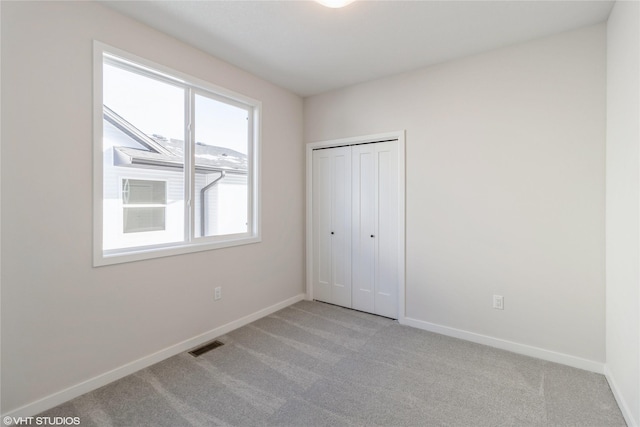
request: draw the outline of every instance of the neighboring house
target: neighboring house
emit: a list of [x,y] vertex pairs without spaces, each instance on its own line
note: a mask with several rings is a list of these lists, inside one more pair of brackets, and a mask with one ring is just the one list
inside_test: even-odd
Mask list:
[[[103,178],[104,191],[103,214],[103,250],[109,250],[128,247],[145,246],[183,240],[185,231],[184,141],[168,139],[159,135],[147,135],[106,106],[104,106],[103,125]],[[238,215],[238,212],[247,212],[248,159],[246,155],[231,149],[197,142],[195,146],[195,187],[194,191],[195,215],[195,237],[225,235],[247,232],[247,215]]]

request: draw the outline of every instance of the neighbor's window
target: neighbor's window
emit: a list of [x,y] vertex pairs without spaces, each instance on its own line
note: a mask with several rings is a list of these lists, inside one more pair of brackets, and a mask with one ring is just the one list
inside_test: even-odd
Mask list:
[[102,265],[248,243],[259,241],[257,162],[259,102],[111,48],[96,42],[95,123],[95,228],[94,265]]
[[132,233],[165,230],[166,190],[166,182],[162,181],[136,180],[132,179],[123,179],[122,184],[123,222],[123,233]]

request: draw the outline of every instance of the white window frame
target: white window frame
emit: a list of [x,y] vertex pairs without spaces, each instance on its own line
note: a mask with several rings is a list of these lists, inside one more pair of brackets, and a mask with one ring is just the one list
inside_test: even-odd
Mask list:
[[[100,42],[94,40],[93,54],[93,165],[93,266],[95,267],[183,254],[248,244],[261,242],[260,161],[261,113],[261,102],[178,71]],[[250,195],[248,202],[248,233],[219,236],[210,236],[194,238],[194,212],[190,205],[194,205],[193,184],[195,180],[195,169],[194,154],[189,144],[190,138],[185,138],[185,186],[187,190],[185,200],[185,239],[181,242],[120,249],[107,251],[103,251],[103,93],[103,60],[105,54],[147,69],[155,76],[189,87],[193,92],[200,92],[233,105],[240,105],[249,110],[252,124],[250,130],[251,136],[248,149],[248,191]]]

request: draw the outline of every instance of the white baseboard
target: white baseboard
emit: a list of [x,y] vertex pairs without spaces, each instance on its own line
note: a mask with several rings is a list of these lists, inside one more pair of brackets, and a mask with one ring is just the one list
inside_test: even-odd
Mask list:
[[131,374],[180,353],[223,335],[298,302],[305,298],[305,294],[298,295],[256,312],[164,349],[126,364],[80,383],[3,414],[2,417],[26,417],[33,416],[44,411]]
[[612,374],[607,365],[605,365],[604,370],[604,374],[607,380],[618,405],[628,426],[629,427],[638,427],[639,425],[638,420],[635,420],[633,415],[626,401],[623,397],[618,386],[616,381]]
[[463,330],[440,325],[416,319],[406,317],[398,321],[403,324],[443,335],[465,340],[536,358],[561,364],[597,373],[604,374],[604,363],[594,361],[549,350],[492,337]]

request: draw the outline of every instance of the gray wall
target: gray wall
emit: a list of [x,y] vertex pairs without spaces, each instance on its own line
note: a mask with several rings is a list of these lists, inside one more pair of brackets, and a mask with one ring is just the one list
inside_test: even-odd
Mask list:
[[628,424],[638,426],[640,422],[640,316],[640,247],[640,102],[640,7],[638,2],[619,2],[615,4],[607,24],[607,98],[606,231],[606,262],[607,280],[606,307],[607,363],[608,375],[626,416]]
[[[301,98],[92,2],[2,2],[2,411],[5,413],[134,361],[302,293],[304,289],[304,182],[304,149],[302,142],[302,102]],[[95,39],[259,100],[263,101],[262,180],[263,243],[92,269],[92,43]],[[213,302],[213,287],[223,286],[223,300]]]
[[[605,361],[604,209],[605,121],[605,25],[602,24],[307,98],[305,100],[304,140],[308,142],[406,129],[406,316],[431,325],[440,325],[601,363]],[[492,310],[492,294],[504,295],[505,311]]]

